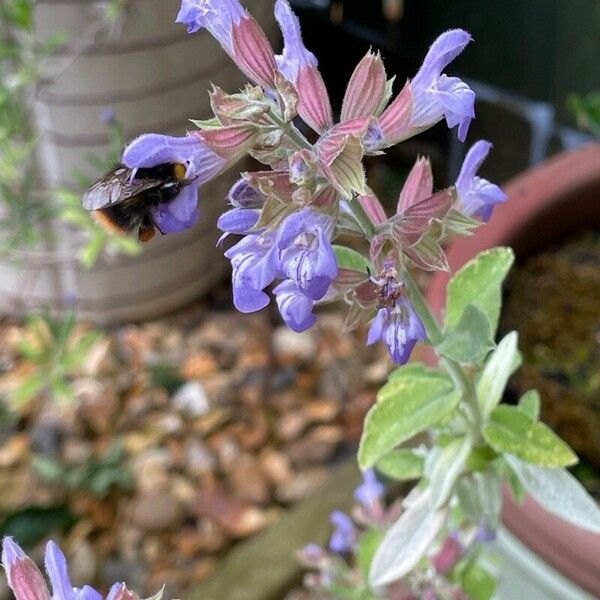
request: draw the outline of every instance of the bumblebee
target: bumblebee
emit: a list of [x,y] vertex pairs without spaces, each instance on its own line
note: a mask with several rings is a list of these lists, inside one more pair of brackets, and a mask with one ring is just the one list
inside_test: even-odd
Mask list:
[[120,164],[89,188],[82,197],[82,205],[86,210],[93,211],[97,220],[109,230],[119,234],[137,233],[139,241],[146,242],[154,237],[156,228],[161,229],[152,218],[151,209],[159,205],[173,201],[187,183],[185,179],[186,167],[179,163],[165,163],[154,167],[133,169]]

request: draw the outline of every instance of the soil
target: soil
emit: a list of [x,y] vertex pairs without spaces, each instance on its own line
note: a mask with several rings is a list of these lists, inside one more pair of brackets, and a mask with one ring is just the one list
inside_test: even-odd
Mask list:
[[523,357],[523,365],[511,383],[514,400],[528,389],[537,388],[542,396],[542,419],[572,446],[582,460],[573,470],[590,492],[600,499],[600,231],[589,231],[530,258],[515,268],[508,281],[505,307],[500,328],[503,332],[518,329]]

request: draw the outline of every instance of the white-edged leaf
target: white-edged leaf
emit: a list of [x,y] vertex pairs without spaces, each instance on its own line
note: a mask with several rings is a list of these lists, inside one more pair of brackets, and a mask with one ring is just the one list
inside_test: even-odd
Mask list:
[[541,402],[541,398],[539,392],[536,390],[528,390],[520,399],[518,405],[518,409],[525,413],[528,417],[536,422],[539,418]]
[[431,492],[431,500],[433,508],[437,509],[443,506],[447,501],[453,490],[455,483],[465,467],[472,445],[471,440],[467,437],[454,440],[440,450],[438,455],[433,463],[429,480]]
[[459,322],[454,329],[446,334],[441,342],[436,348],[437,353],[460,363],[470,363],[481,364],[487,355],[494,347],[491,331],[491,325],[486,315],[476,306],[469,304],[465,309]]
[[387,532],[374,556],[369,577],[371,585],[376,588],[387,585],[400,579],[412,570],[419,562],[430,548],[437,535],[443,526],[447,515],[447,510],[432,510],[430,490],[426,488]]
[[382,457],[395,447],[434,424],[444,419],[454,411],[460,399],[461,392],[448,387],[448,383],[443,379],[415,379],[413,380],[395,380],[393,386],[389,384],[383,387],[378,396],[378,401],[369,411],[365,420],[358,453],[359,466],[363,469],[370,468]]
[[509,378],[520,365],[520,356],[517,349],[518,339],[518,333],[513,331],[508,334],[503,338],[489,358],[486,363],[477,385],[477,394],[479,403],[484,416],[488,416],[501,400],[507,383]]
[[491,324],[492,334],[495,333],[500,312],[502,283],[514,261],[514,255],[511,249],[506,247],[498,247],[483,252],[479,254],[460,269],[452,278],[448,285],[446,308],[446,328],[451,329],[457,325],[466,307],[471,303],[481,310],[488,318]]
[[408,448],[398,448],[390,451],[377,461],[375,467],[377,471],[389,478],[399,481],[405,481],[419,479],[423,474],[424,458],[422,454],[415,450]]
[[517,476],[525,489],[538,503],[548,511],[582,528],[600,534],[600,508],[577,479],[564,469],[539,467],[525,462],[514,456],[506,455],[505,460]]

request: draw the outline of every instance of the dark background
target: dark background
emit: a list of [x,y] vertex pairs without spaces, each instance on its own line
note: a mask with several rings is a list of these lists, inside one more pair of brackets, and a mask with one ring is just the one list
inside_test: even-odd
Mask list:
[[[581,94],[600,88],[600,0],[403,0],[334,0],[296,0],[293,4],[301,19],[306,45],[319,57],[321,70],[328,85],[334,106],[339,107],[350,74],[369,46],[382,51],[389,77],[395,73],[397,89],[416,72],[431,42],[443,31],[457,26],[468,30],[474,39],[461,56],[448,67],[447,74],[460,76],[469,82],[478,94],[477,119],[472,125],[467,144],[483,137],[493,141],[495,148],[482,174],[504,181],[525,168],[560,150],[584,143],[589,138],[576,129],[575,121],[568,107],[568,96],[573,93]],[[465,149],[454,141],[457,136],[440,124],[428,133],[396,150],[395,161],[414,156],[415,150],[430,154],[447,181],[453,179]],[[403,9],[401,16],[390,20],[390,6]]]

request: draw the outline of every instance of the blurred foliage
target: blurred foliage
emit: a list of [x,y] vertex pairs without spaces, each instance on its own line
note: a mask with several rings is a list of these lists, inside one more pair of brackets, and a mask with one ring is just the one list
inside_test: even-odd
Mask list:
[[569,97],[569,106],[576,118],[579,127],[587,130],[600,139],[600,91],[595,91],[583,96],[574,94]]
[[[36,172],[35,155],[38,140],[32,121],[34,99],[41,86],[51,82],[52,74],[44,71],[45,59],[58,48],[69,44],[69,36],[60,32],[41,44],[34,36],[34,20],[35,0],[2,0],[0,7],[0,257],[12,257],[15,251],[34,244],[50,234],[47,224],[52,219],[63,218],[83,233],[85,241],[78,258],[85,267],[92,266],[104,250],[113,255],[118,253],[137,254],[141,249],[134,240],[109,233],[96,223],[91,214],[80,208],[80,195],[98,175],[102,174],[119,161],[123,143],[123,128],[114,120],[109,124],[111,128],[111,144],[107,157],[89,156],[89,163],[95,169],[92,177],[76,176],[77,187],[71,191],[64,190],[58,191],[58,203],[53,202],[50,194],[44,190]],[[100,4],[98,29],[113,27],[118,22],[127,0],[109,0]]]
[[32,315],[27,322],[26,334],[17,342],[20,353],[33,367],[31,374],[22,382],[11,397],[12,408],[17,409],[41,394],[47,394],[54,402],[66,402],[74,400],[74,393],[71,384],[72,377],[86,362],[90,349],[101,337],[101,332],[94,330],[82,332],[81,328],[76,328],[75,311],[70,311],[62,318],[53,318],[48,313]]
[[69,490],[80,490],[101,498],[105,497],[114,486],[128,491],[133,489],[134,482],[133,475],[126,464],[126,455],[122,447],[115,442],[102,457],[91,456],[79,463],[73,464],[64,464],[60,461],[51,457],[40,455],[35,457],[33,461],[33,467],[39,477],[51,484],[59,485]]
[[54,532],[68,530],[77,520],[66,505],[58,505],[60,506],[45,507],[31,506],[7,515],[0,524],[0,537],[12,536],[25,546],[32,546],[41,541]]
[[[60,209],[60,215],[63,220],[73,225],[85,234],[86,241],[80,250],[78,256],[79,261],[87,268],[92,267],[103,252],[110,256],[122,253],[128,255],[138,255],[143,248],[134,237],[113,234],[94,219],[89,212],[83,209],[81,205],[81,196],[78,192],[66,189],[60,189],[56,194]],[[119,163],[124,143],[123,126],[112,114],[107,114],[104,119],[110,128],[111,136],[111,141],[106,157],[101,157],[95,154],[90,154],[86,157],[88,163],[95,173],[105,173]],[[79,190],[86,190],[93,182],[93,178],[80,171],[75,171],[74,176]]]

